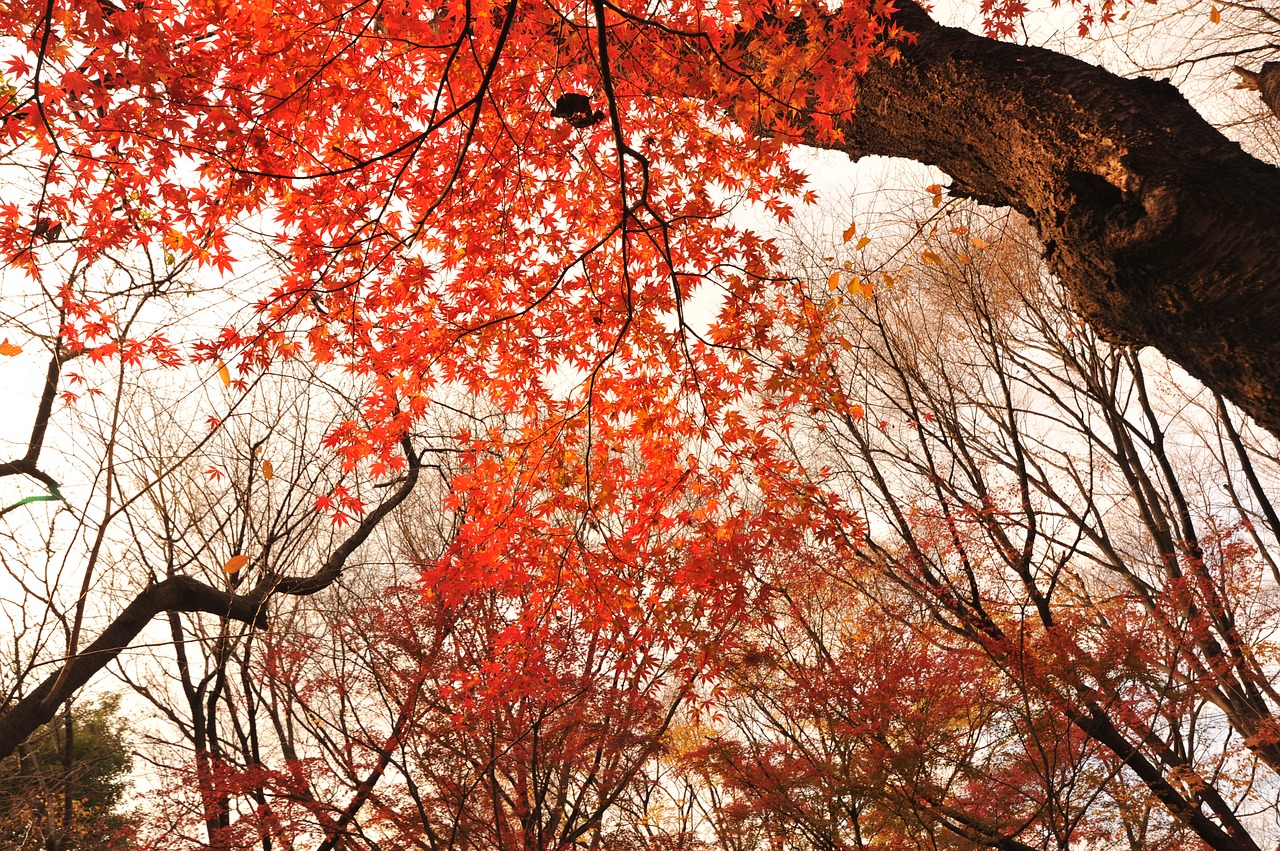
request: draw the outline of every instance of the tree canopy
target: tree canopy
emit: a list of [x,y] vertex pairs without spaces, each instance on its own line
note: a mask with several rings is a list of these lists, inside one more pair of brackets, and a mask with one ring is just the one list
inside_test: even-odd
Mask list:
[[[944,25],[910,0],[841,3],[450,0],[441,3],[181,0],[49,0],[0,12],[0,166],[11,179],[0,209],[6,359],[45,355],[28,438],[0,468],[17,489],[0,510],[16,555],[4,564],[22,594],[0,719],[0,754],[10,754],[148,629],[173,649],[172,671],[120,673],[180,731],[192,757],[166,816],[194,821],[212,844],[295,833],[334,848],[359,833],[366,806],[398,830],[466,835],[564,846],[595,835],[644,778],[670,771],[741,799],[740,808],[711,806],[724,830],[756,831],[752,806],[803,797],[844,801],[856,746],[796,787],[775,788],[772,764],[814,762],[778,743],[832,745],[769,715],[773,680],[805,711],[820,703],[813,658],[890,669],[839,625],[818,624],[797,598],[860,594],[841,616],[898,636],[902,656],[946,668],[931,649],[960,637],[975,687],[949,704],[925,677],[939,736],[980,715],[976,735],[1064,743],[1031,758],[951,738],[933,755],[903,727],[836,736],[904,768],[856,791],[854,808],[917,842],[939,830],[961,842],[1020,848],[1023,817],[1040,843],[1117,835],[1135,812],[1170,842],[1192,835],[1214,848],[1256,848],[1243,814],[1253,795],[1203,778],[1276,769],[1265,615],[1247,631],[1236,598],[1271,561],[1270,443],[1236,414],[1280,435],[1279,171],[1216,130],[1167,82],[1116,75],[1064,54],[1012,42],[1028,11],[1019,1],[981,3],[985,37]],[[916,159],[951,176],[924,189],[924,213],[892,236],[899,250],[876,254],[866,219],[841,222],[840,249],[806,269],[778,237],[729,214],[744,207],[783,227],[820,200],[795,160],[800,147]],[[1230,505],[1201,509],[1164,437],[1173,426],[1145,386],[1144,346],[1154,347],[1209,388],[1197,445],[1227,480]],[[1096,824],[1056,797],[1049,814],[993,809],[979,751],[1014,771],[1021,789],[1061,789],[1061,767],[1113,807]],[[850,330],[851,313],[884,330],[901,282],[944,274],[960,314],[910,340],[887,329],[878,343]],[[1035,425],[1034,390],[1070,439],[1120,472],[1106,487]],[[963,327],[993,370],[960,386],[966,355],[935,344]],[[1037,267],[1014,220],[963,219],[979,205],[1011,208],[1029,223],[1048,266]],[[1131,533],[1102,529],[1121,491],[1142,506]],[[1127,13],[1111,2],[1074,9],[1081,30],[1115,24]],[[982,298],[956,284],[984,273],[990,254],[1011,278]],[[873,387],[851,380],[850,365],[878,347],[889,357]],[[1022,325],[986,301],[997,293],[1032,316]],[[881,694],[897,724],[919,699]],[[719,705],[736,708],[720,733],[700,727]],[[1195,744],[1206,736],[1226,754],[1212,771]],[[985,796],[925,781],[948,770]],[[1213,707],[1216,735],[1178,706]],[[818,837],[814,811],[799,806],[787,817]],[[1051,382],[1064,369],[1083,389],[1079,399]],[[304,599],[344,599],[346,608],[306,610]],[[921,440],[922,466],[895,439]],[[311,717],[322,703],[343,735]],[[1232,56],[1274,50],[1255,38]],[[1266,67],[1249,80],[1270,98]],[[387,776],[404,799],[379,798]],[[1166,656],[1136,658],[1144,639]],[[358,706],[385,711],[366,726]],[[313,652],[333,665],[299,666]]]

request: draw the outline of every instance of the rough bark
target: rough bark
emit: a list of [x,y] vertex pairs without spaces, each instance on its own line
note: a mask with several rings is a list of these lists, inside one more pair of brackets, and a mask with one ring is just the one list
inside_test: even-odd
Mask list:
[[1280,170],[1253,158],[1207,123],[1169,83],[1142,78],[1125,79],[1076,59],[1042,49],[998,42],[940,25],[909,1],[898,14],[898,21],[919,38],[895,66],[880,62],[860,82],[858,112],[843,123],[844,143],[830,146],[857,158],[867,155],[899,156],[938,166],[953,177],[951,194],[1018,209],[1039,231],[1051,269],[1066,283],[1080,312],[1109,340],[1139,346],[1153,346],[1275,433],[1280,429]]
[[1258,91],[1263,102],[1276,118],[1280,118],[1280,62],[1267,62],[1256,72],[1237,65],[1232,68],[1241,78],[1241,82],[1235,87],[1251,90]]
[[1260,96],[1267,107],[1276,117],[1280,118],[1280,62],[1268,62],[1263,65],[1258,77]]

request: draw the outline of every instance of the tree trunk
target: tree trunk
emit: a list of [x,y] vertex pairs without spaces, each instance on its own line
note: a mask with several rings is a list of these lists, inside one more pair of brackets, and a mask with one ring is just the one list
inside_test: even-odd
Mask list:
[[1280,170],[1251,157],[1209,125],[1168,82],[1125,78],[1051,51],[998,42],[938,24],[906,0],[897,21],[919,37],[895,66],[881,61],[860,82],[858,112],[843,121],[844,143],[828,146],[856,158],[870,154],[903,157],[940,167],[954,178],[950,194],[1017,209],[1037,227],[1051,268],[1065,282],[1080,312],[1109,340],[1139,346],[1153,346],[1278,435],[1280,425]]

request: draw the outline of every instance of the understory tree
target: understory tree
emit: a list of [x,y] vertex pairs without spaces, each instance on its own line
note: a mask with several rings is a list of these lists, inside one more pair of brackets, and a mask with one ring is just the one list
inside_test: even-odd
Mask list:
[[16,851],[107,851],[132,848],[135,819],[122,813],[132,762],[127,726],[121,715],[118,696],[92,703],[66,707],[57,720],[40,731],[0,765],[0,842]]

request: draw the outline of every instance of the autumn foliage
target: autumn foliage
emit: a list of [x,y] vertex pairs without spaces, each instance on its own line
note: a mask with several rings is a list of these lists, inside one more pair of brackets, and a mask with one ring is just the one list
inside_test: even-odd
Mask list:
[[[1280,750],[1272,647],[1275,514],[1266,495],[1276,461],[1217,397],[1187,429],[1161,410],[1139,355],[1096,339],[1071,314],[1010,219],[981,220],[928,184],[897,231],[878,236],[843,221],[836,254],[808,264],[742,222],[745,213],[783,226],[815,198],[788,147],[800,138],[836,141],[870,62],[894,63],[913,37],[893,21],[894,3],[518,2],[75,2],[15,5],[0,14],[0,136],[8,166],[31,177],[0,202],[0,257],[49,310],[49,378],[27,455],[5,467],[48,488],[0,511],[67,499],[38,462],[54,401],[78,411],[117,393],[102,421],[126,421],[125,375],[200,376],[214,400],[194,423],[184,412],[127,461],[120,432],[105,441],[101,529],[84,548],[96,559],[117,543],[105,529],[123,515],[136,538],[138,574],[110,580],[166,616],[177,670],[162,688],[138,675],[129,683],[182,733],[139,841],[162,847],[696,848],[1068,848],[1084,843],[1256,850],[1251,817],[1274,797]],[[15,684],[11,698],[33,717],[67,680],[70,664],[39,686]],[[64,627],[69,660],[80,652],[92,566]],[[1024,5],[983,2],[988,31],[1008,36]],[[322,388],[336,412],[318,432],[306,403],[279,404]],[[1192,490],[1204,469],[1229,480],[1229,505]],[[188,297],[187,328],[155,316]],[[1085,25],[1115,17],[1110,3],[1081,9]],[[1171,449],[1166,434],[1195,439],[1190,461]],[[326,598],[314,611],[280,599]]]
[[[94,268],[125,250],[147,251],[160,287],[181,268],[231,271],[230,228],[251,226],[273,241],[282,268],[276,285],[258,296],[254,314],[197,346],[197,357],[245,383],[281,359],[337,363],[374,383],[356,418],[339,424],[324,440],[348,469],[392,477],[406,466],[400,442],[437,399],[460,393],[486,398],[508,417],[501,428],[467,428],[453,436],[471,461],[454,482],[455,504],[467,506],[480,541],[471,569],[488,572],[492,553],[519,552],[513,539],[551,540],[547,563],[518,570],[541,576],[590,524],[608,524],[612,558],[631,561],[639,530],[689,521],[673,499],[701,501],[695,522],[734,537],[754,525],[735,504],[738,484],[757,481],[772,513],[794,514],[794,467],[777,460],[759,431],[763,413],[739,402],[760,389],[788,384],[791,369],[771,356],[801,334],[822,347],[821,315],[779,275],[777,249],[722,215],[744,199],[785,220],[804,183],[782,146],[791,125],[851,110],[858,71],[904,36],[884,20],[893,7],[848,5],[797,43],[792,36],[805,17],[782,19],[774,9],[674,4],[656,21],[644,5],[485,5],[148,4],[127,8],[96,3],[14,8],[5,25],[13,45],[6,72],[25,87],[10,86],[3,133],[45,170],[39,190],[4,205],[0,249],[9,261],[58,289],[62,344],[73,357],[176,363],[180,357],[164,333],[139,334],[116,306],[59,281],[68,265]],[[558,97],[586,92],[602,117],[584,126],[551,115]],[[341,521],[361,513],[338,496],[317,503]],[[769,131],[768,140],[746,135],[739,126]],[[715,320],[687,318],[690,303]],[[786,405],[820,388],[787,393]]]

